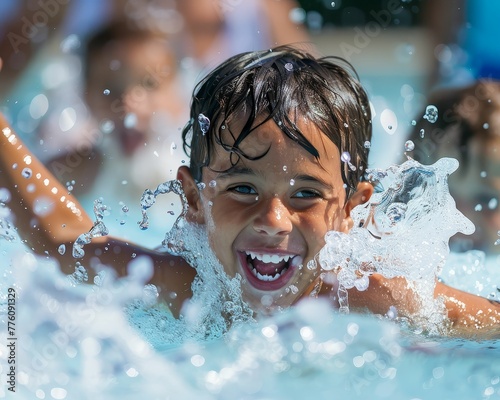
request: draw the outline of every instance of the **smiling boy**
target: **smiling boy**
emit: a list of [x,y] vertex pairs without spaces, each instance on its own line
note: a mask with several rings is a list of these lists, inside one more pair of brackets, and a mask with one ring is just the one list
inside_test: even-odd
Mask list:
[[[200,82],[193,96],[190,122],[183,131],[184,146],[190,153],[191,167],[180,167],[178,174],[189,205],[186,219],[205,230],[211,248],[230,277],[242,275],[242,297],[257,314],[279,307],[288,307],[319,288],[321,268],[315,265],[314,258],[324,244],[324,235],[331,230],[346,232],[353,226],[349,211],[369,198],[373,190],[371,184],[360,181],[367,166],[368,152],[365,143],[371,139],[371,117],[367,96],[354,74],[342,60],[332,57],[318,59],[290,47],[280,47],[273,50],[240,54],[227,60]],[[56,250],[60,243],[72,243],[79,234],[92,227],[92,222],[79,206],[28,151],[4,121],[0,121],[3,129],[0,146],[0,186],[8,187],[13,195],[9,205],[16,215],[16,225],[30,246],[39,253],[46,253],[59,259],[63,270],[70,272],[76,261],[68,254],[60,255]],[[132,257],[143,255],[151,258],[156,269],[150,282],[157,285],[164,298],[174,291],[177,298],[169,300],[173,314],[178,315],[184,301],[190,298],[195,271],[182,258],[129,244],[106,236],[97,238],[85,247],[86,255],[80,262],[84,265],[99,263],[111,265],[122,275]],[[500,308],[484,299],[461,292],[437,283],[436,295],[444,296],[449,318],[456,333],[486,337],[498,334]],[[386,279],[376,274],[371,277],[369,289],[363,292],[351,291],[349,297],[352,308],[365,308],[384,315],[393,306],[402,316],[413,314],[419,305],[404,278]],[[42,194],[53,199],[55,207],[42,215],[34,215],[37,198]],[[32,174],[30,191],[21,173],[28,164]],[[322,291],[330,293],[325,283]],[[33,229],[34,216],[37,229]]]

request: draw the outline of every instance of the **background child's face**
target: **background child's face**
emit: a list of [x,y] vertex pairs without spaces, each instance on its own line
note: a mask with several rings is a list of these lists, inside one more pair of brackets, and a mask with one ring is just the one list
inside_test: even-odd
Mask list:
[[[138,146],[142,146],[151,139],[147,134],[152,116],[159,118],[164,114],[175,115],[184,111],[179,102],[178,94],[173,92],[177,89],[173,84],[176,72],[176,60],[172,51],[167,45],[166,41],[154,37],[142,38],[116,41],[96,54],[91,55],[88,85],[88,103],[92,108],[92,113],[98,121],[109,120],[113,121],[115,125],[115,132],[125,154],[132,154]],[[132,115],[135,117],[126,120],[127,115]]]
[[465,237],[465,240],[472,240],[474,248],[483,250],[492,254],[500,254],[500,245],[493,244],[500,238],[498,234],[500,230],[500,137],[492,137],[485,141],[481,141],[476,137],[468,144],[468,164],[460,167],[463,171],[459,170],[449,178],[450,192],[455,199],[457,206],[476,226],[476,230],[473,235]]
[[[228,153],[218,146],[209,168],[203,168],[203,181],[206,186],[201,192],[203,213],[211,246],[230,277],[238,273],[243,277],[243,296],[256,310],[278,306],[289,306],[299,298],[319,275],[321,268],[308,265],[324,244],[324,234],[330,230],[347,230],[348,219],[345,218],[344,207],[346,196],[341,177],[341,165],[339,149],[311,123],[301,120],[297,124],[305,136],[319,150],[319,160],[284,135],[273,121],[269,121],[251,133],[242,143],[240,149],[250,156],[262,155],[269,148],[268,153],[260,159],[252,161],[243,158],[227,172],[213,172],[226,170],[231,167]],[[235,132],[239,132],[237,126],[230,126]]]

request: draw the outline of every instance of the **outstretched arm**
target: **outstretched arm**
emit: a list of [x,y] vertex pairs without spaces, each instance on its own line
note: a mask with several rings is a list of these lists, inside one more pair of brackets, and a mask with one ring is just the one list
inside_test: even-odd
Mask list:
[[500,338],[500,303],[450,287],[442,283],[437,282],[435,292],[435,296],[443,296],[448,313],[448,316],[452,323],[452,332],[461,336],[466,336],[474,338],[489,339],[496,339]]
[[[500,339],[500,303],[495,302],[451,287],[437,281],[434,292],[434,297],[442,297],[447,311],[447,315],[450,323],[449,335],[476,339]],[[411,317],[419,314],[422,306],[418,296],[410,286],[405,278],[399,277],[388,279],[379,274],[375,274],[370,277],[370,283],[367,290],[360,291],[355,288],[348,290],[348,300],[350,309],[362,309],[367,310],[375,314],[386,315],[391,307],[395,308],[399,316]],[[330,273],[328,277],[328,283],[322,282],[319,294],[332,297],[337,304],[337,296],[338,282],[334,273]],[[310,288],[315,288],[315,282]]]
[[[93,239],[91,243],[84,247],[85,257],[74,259],[70,250],[61,255],[57,250],[62,243],[70,248],[78,236],[89,231],[94,223],[77,201],[27,148],[0,113],[0,186],[10,191],[10,199],[7,203],[15,218],[14,223],[22,239],[37,253],[51,256],[59,261],[62,272],[73,273],[77,260],[84,266],[94,265],[97,263],[111,267],[121,276],[126,275],[128,262],[140,256],[148,256],[153,264],[154,272],[150,282],[159,288],[160,296],[169,304],[174,315],[178,315],[183,301],[191,296],[191,284],[196,272],[182,258],[153,251],[106,236]],[[93,272],[87,268],[91,281]]]
[[[434,292],[435,298],[442,295],[451,325],[450,335],[479,339],[487,339],[500,338],[500,304],[470,293],[464,292],[437,281]],[[417,296],[409,286],[404,278],[387,279],[380,275],[376,274],[370,278],[370,284],[368,290],[360,292],[355,289],[349,290],[349,304],[355,307],[367,308],[374,313],[385,315],[391,306],[395,307],[400,315],[410,316],[416,314],[421,306]]]
[[9,190],[10,196],[7,206],[12,210],[15,217],[15,224],[21,236],[36,253],[52,252],[58,244],[72,242],[81,234],[92,228],[93,222],[76,200],[63,185],[58,182],[35,156],[27,148],[16,133],[11,128],[4,116],[0,114],[0,186]]

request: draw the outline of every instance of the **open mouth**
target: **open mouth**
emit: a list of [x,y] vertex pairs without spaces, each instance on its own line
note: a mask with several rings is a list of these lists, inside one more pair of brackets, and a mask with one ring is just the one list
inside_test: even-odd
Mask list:
[[295,270],[302,262],[302,257],[295,254],[284,254],[266,253],[250,251],[239,252],[241,264],[246,273],[249,282],[255,287],[262,290],[273,290],[280,289],[290,278]]

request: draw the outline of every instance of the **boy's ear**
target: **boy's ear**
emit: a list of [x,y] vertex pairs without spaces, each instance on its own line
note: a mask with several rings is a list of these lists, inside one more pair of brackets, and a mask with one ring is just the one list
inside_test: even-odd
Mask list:
[[344,206],[345,218],[343,222],[341,231],[346,233],[352,228],[353,224],[352,219],[350,215],[353,208],[368,201],[373,193],[374,189],[371,183],[365,182],[358,183],[356,192],[353,194]]
[[186,217],[188,221],[199,224],[205,224],[204,211],[200,196],[198,187],[188,167],[184,166],[180,166],[178,170],[177,175],[177,179],[182,182],[182,187],[187,199],[188,203],[188,209]]

